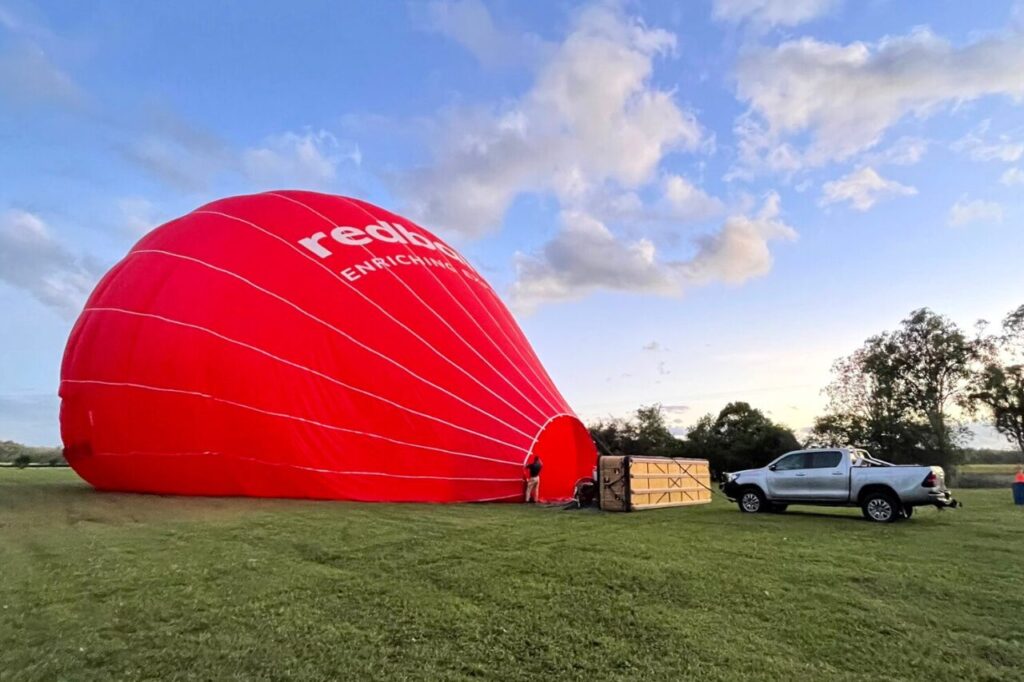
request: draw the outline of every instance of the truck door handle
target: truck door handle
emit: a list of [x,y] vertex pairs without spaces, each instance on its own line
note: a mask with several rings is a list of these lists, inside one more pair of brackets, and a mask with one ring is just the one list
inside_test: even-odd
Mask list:
[[835,476],[842,476],[845,475],[841,472],[834,472],[830,475]]
[[795,476],[798,477],[803,477],[807,475],[804,473],[796,473]]

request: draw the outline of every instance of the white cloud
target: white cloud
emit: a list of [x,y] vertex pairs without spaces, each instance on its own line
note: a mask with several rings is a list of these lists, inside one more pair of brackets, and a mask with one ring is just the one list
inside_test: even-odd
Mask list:
[[576,209],[581,210],[603,222],[613,223],[628,223],[634,226],[643,225],[677,226],[682,224],[700,222],[722,214],[725,209],[723,202],[716,197],[710,195],[683,176],[669,173],[663,176],[658,184],[657,191],[660,196],[654,201],[645,202],[636,191],[618,191],[614,187],[602,186],[594,191],[583,192],[578,196],[564,198],[563,201]]
[[821,17],[840,5],[840,0],[713,0],[712,15],[716,20],[736,23],[747,22],[764,27],[775,26],[794,26]]
[[424,6],[416,4],[411,6],[414,17],[427,29],[444,35],[458,43],[474,55],[479,62],[487,66],[521,64],[525,61],[532,63],[541,57],[550,47],[534,34],[502,30],[498,28],[487,7],[479,0],[436,0]]
[[955,227],[961,227],[974,222],[1003,222],[1003,208],[999,203],[981,200],[975,200],[969,201],[965,198],[961,198],[950,209],[948,220],[949,225]]
[[916,188],[883,178],[872,167],[862,167],[837,180],[826,182],[823,186],[823,195],[819,204],[825,205],[847,201],[855,210],[866,211],[881,199],[894,196],[909,196],[917,194]]
[[553,193],[566,208],[574,209],[600,202],[604,196],[638,188],[652,181],[664,154],[675,149],[694,150],[702,143],[702,131],[693,115],[677,106],[670,92],[657,89],[650,82],[654,58],[675,49],[675,36],[662,30],[646,27],[609,6],[599,5],[584,9],[576,18],[570,33],[542,65],[530,90],[498,111],[462,109],[451,113],[438,122],[434,142],[434,162],[405,176],[401,189],[412,212],[430,226],[477,235],[498,225],[512,200],[523,191]]
[[769,242],[775,240],[794,240],[797,236],[796,231],[780,219],[780,198],[773,192],[767,196],[760,211],[753,216],[739,214],[728,217],[719,232],[698,239],[698,250],[694,257],[676,265],[686,283],[700,285],[718,281],[736,285],[769,272],[773,263],[773,258],[769,249]]
[[736,179],[751,179],[756,171],[766,171],[783,174],[788,177],[805,166],[804,154],[788,143],[780,141],[778,135],[772,133],[766,124],[749,110],[737,117],[733,130],[737,147],[737,162],[724,177],[727,182]]
[[534,256],[518,255],[516,263],[517,278],[512,291],[513,304],[519,309],[530,310],[540,303],[577,299],[599,288],[670,295],[678,291],[678,284],[669,269],[656,261],[654,244],[645,239],[629,242],[620,241],[600,222],[588,215],[568,210],[562,214],[563,227],[557,236],[545,245],[541,254]]
[[707,194],[684,177],[678,175],[670,174],[663,181],[664,200],[669,209],[668,213],[676,220],[685,221],[693,221],[702,220],[717,215],[723,211],[724,207],[720,200]]
[[[919,28],[906,35],[886,37],[876,43],[856,42],[844,45],[805,38],[785,42],[776,47],[752,49],[740,59],[737,70],[737,96],[749,104],[749,110],[738,119],[736,128],[743,166],[759,170],[788,170],[846,159],[877,144],[889,128],[909,114],[924,117],[949,106],[991,95],[1004,95],[1020,100],[1024,95],[1024,43],[1021,34],[1010,32],[982,37],[961,47],[954,46],[925,28]],[[803,149],[794,146],[790,139],[806,136],[811,140]]]
[[154,177],[173,188],[189,192],[206,192],[217,180],[242,178],[254,189],[283,188],[330,189],[337,177],[339,166],[344,162],[358,167],[362,161],[360,149],[354,145],[342,145],[331,132],[323,130],[288,131],[268,136],[259,143],[244,149],[235,148],[217,136],[163,108],[152,107],[145,123],[145,132],[135,138],[123,151],[126,157]]
[[930,141],[919,137],[903,136],[895,141],[888,147],[875,153],[866,155],[865,160],[869,165],[893,165],[908,166],[918,164],[926,153],[931,143]]
[[361,162],[361,153],[357,147],[344,153],[340,152],[338,140],[331,133],[322,130],[300,133],[288,132],[267,138],[260,146],[245,150],[240,158],[244,174],[256,185],[262,187],[294,187],[318,189],[327,189],[335,179],[339,162],[344,158],[358,166]]
[[971,159],[982,161],[994,160],[1006,162],[1015,162],[1021,159],[1024,154],[1024,144],[1012,142],[1004,142],[979,147],[971,150]]
[[979,124],[976,128],[952,144],[951,148],[955,151],[966,152],[973,161],[1000,161],[1009,163],[1018,161],[1024,156],[1024,143],[1014,140],[1010,135],[1004,134],[998,135],[996,140],[987,139],[987,134],[990,127],[990,120],[986,119]]
[[527,312],[542,303],[577,299],[599,289],[679,296],[689,287],[721,282],[735,285],[770,272],[773,261],[768,242],[796,239],[796,231],[780,220],[779,196],[771,192],[756,215],[750,216],[740,214],[729,216],[718,231],[695,239],[696,250],[689,259],[660,261],[653,243],[645,239],[627,242],[617,238],[601,223],[591,216],[575,212],[563,212],[563,230],[537,254],[517,256],[517,278],[512,291],[512,305]]
[[22,210],[10,209],[0,215],[0,281],[25,291],[44,304],[69,317],[78,313],[99,275],[99,267],[89,259],[77,256],[53,237],[45,223],[36,215]]
[[1000,182],[1005,185],[1011,186],[1014,185],[1024,185],[1024,171],[1017,167],[1012,167],[1003,172],[1000,178]]

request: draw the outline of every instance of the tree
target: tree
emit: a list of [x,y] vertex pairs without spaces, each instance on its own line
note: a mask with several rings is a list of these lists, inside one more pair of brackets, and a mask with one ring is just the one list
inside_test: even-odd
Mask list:
[[11,441],[0,441],[0,462],[8,462],[16,465],[19,461],[27,464],[35,462],[39,463],[57,459],[60,465],[66,465],[61,448],[54,448],[29,446]]
[[829,400],[829,412],[816,421],[811,441],[827,445],[850,444],[865,447],[880,456],[898,462],[918,461],[923,457],[944,465],[955,464],[959,455],[959,445],[967,431],[951,414],[954,407],[969,408],[973,399],[969,388],[977,363],[984,356],[985,340],[969,338],[949,319],[924,308],[912,312],[895,331],[882,333],[868,339],[863,346],[848,357],[840,360],[833,367],[834,379],[826,390]]
[[991,349],[982,368],[975,377],[973,384],[973,398],[986,408],[991,416],[993,426],[1024,454],[1024,304],[1007,316],[1003,323],[1003,334],[994,338]]
[[975,364],[983,355],[983,341],[970,339],[951,321],[926,309],[921,309],[914,312],[891,337],[895,372],[900,379],[903,395],[911,410],[923,415],[930,427],[931,447],[940,453],[943,463],[952,463],[966,429],[952,421],[948,410],[955,405],[970,407],[969,386]]
[[31,462],[31,457],[26,454],[21,454],[14,458],[13,465],[20,469],[28,467]]
[[780,455],[800,448],[800,444],[791,430],[772,421],[761,412],[745,402],[732,402],[722,409],[716,417],[708,414],[700,418],[688,432],[682,448],[683,456],[708,459],[715,474],[763,466]]
[[638,407],[633,418],[627,420],[619,419],[611,419],[588,426],[592,437],[602,448],[610,451],[601,454],[645,456],[660,456],[671,457],[680,455],[682,448],[680,440],[670,432],[666,423],[661,404]]
[[808,445],[824,447],[860,446],[898,462],[912,462],[918,459],[922,444],[926,439],[924,423],[914,417],[906,401],[901,398],[895,370],[889,363],[889,352],[880,337],[874,337],[848,357],[838,360],[833,366],[834,381],[824,390],[829,398],[829,413],[817,418],[808,440]]

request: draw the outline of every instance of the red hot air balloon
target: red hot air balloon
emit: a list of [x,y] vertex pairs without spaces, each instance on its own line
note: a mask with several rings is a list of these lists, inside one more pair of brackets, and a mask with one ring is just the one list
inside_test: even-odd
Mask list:
[[70,335],[61,371],[61,428],[68,461],[83,478],[98,489],[155,493],[428,502],[514,501],[523,499],[524,464],[536,454],[542,459],[540,500],[569,499],[577,480],[589,476],[597,456],[587,431],[551,381],[520,329],[493,290],[456,251],[428,231],[406,219],[360,200],[308,192],[288,191],[229,198],[206,205],[149,233],[98,284]]

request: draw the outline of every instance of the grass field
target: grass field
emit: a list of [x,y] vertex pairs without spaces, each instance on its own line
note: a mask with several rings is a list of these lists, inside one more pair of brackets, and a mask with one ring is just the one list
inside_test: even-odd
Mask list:
[[993,474],[1004,474],[1012,476],[1018,469],[1018,464],[988,464],[971,463],[958,465],[958,470],[964,473]]
[[720,500],[703,507],[621,514],[503,505],[451,506],[381,505],[266,500],[177,498],[94,493],[67,470],[0,470],[0,680],[221,679],[683,679],[1024,679],[1024,508],[1012,506],[1009,490],[963,492],[966,509],[943,512],[921,508],[912,521],[882,527],[862,521],[858,510],[793,510],[783,515],[747,516]]
[[1013,484],[1018,465],[1012,464],[979,464],[974,463],[960,465],[957,469],[956,473],[952,480],[958,485],[965,488],[998,488],[1005,489]]

